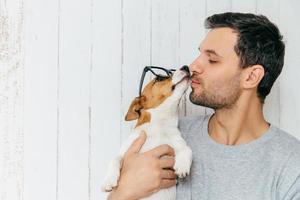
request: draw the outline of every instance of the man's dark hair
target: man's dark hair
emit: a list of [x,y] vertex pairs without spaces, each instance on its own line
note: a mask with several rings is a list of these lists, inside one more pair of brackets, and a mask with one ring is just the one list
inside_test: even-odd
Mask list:
[[265,74],[258,86],[257,92],[261,103],[264,103],[265,98],[269,93],[275,81],[281,72],[284,63],[285,45],[282,40],[282,36],[277,26],[268,20],[268,18],[262,15],[258,15],[247,13],[236,13],[228,12],[226,13],[216,14],[207,18],[205,22],[205,27],[208,29],[227,27],[235,30],[238,34],[238,40],[236,46],[234,47],[235,51],[240,58],[240,67],[245,68],[257,64],[262,65],[264,69]]

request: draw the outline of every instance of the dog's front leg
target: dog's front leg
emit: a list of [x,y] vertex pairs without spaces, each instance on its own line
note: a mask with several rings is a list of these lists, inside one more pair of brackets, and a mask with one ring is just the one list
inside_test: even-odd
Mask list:
[[120,177],[120,171],[121,169],[124,156],[124,155],[132,143],[138,136],[138,134],[134,133],[132,133],[128,138],[122,145],[118,156],[116,157],[111,161],[110,162],[108,167],[108,171],[105,178],[104,182],[102,186],[102,191],[108,192],[118,185],[119,175]]
[[173,140],[172,143],[175,153],[175,161],[174,168],[175,172],[178,176],[180,178],[186,177],[189,174],[191,165],[192,163],[192,151],[181,136],[182,135],[176,135]]
[[102,186],[102,191],[107,192],[111,191],[112,189],[118,185],[118,181],[120,174],[120,170],[122,166],[122,158],[121,156],[117,156],[117,157],[110,161],[108,168],[108,169],[104,182]]

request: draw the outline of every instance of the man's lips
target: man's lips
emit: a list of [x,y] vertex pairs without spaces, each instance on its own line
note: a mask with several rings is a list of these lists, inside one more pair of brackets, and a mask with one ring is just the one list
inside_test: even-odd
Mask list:
[[200,81],[193,79],[192,80],[192,84],[200,84]]

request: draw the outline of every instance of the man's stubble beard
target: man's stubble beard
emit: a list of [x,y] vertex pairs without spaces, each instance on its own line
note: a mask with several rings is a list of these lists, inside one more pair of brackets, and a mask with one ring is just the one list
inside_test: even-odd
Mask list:
[[[200,94],[195,93],[197,92],[192,87],[192,90],[189,96],[190,101],[194,104],[214,109],[214,110],[226,108],[229,109],[233,107],[239,98],[241,94],[240,81],[240,74],[239,74],[232,78],[232,79],[228,84],[227,86],[223,87],[220,85],[215,85],[208,91],[204,89],[202,90]],[[202,86],[200,83],[200,87]]]

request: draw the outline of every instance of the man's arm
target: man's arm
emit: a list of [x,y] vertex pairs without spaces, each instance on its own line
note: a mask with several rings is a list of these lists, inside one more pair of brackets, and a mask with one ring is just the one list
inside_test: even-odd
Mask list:
[[[146,134],[141,134],[133,143],[127,151],[124,156],[123,163],[119,180],[118,185],[108,196],[108,200],[134,200],[142,198],[150,195],[158,191],[163,188],[167,188],[176,185],[176,176],[173,169],[174,163],[174,150],[168,145],[161,145],[149,151],[143,153],[139,153],[142,146],[146,140]],[[161,157],[167,155],[167,157]]]

